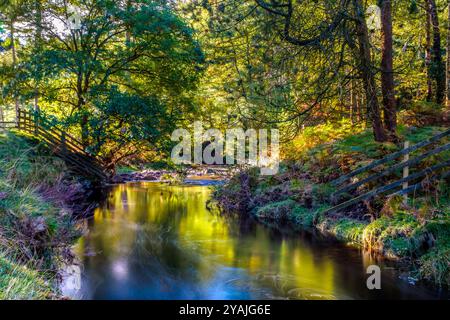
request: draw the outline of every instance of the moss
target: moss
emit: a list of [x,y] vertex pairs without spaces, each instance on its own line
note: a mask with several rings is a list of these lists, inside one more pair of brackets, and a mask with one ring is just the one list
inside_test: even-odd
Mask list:
[[337,141],[334,145],[334,149],[337,154],[350,154],[354,153],[361,154],[368,158],[379,158],[383,156],[388,153],[398,150],[398,148],[395,144],[387,142],[388,143],[379,143],[374,141],[372,132],[368,130],[358,134],[354,135],[350,135],[342,139]]
[[318,212],[316,210],[308,209],[304,207],[298,205],[297,204],[292,211],[290,219],[296,224],[304,227],[309,228],[314,226],[314,221]]
[[331,234],[341,241],[345,242],[349,242],[358,244],[362,244],[362,236],[365,228],[367,224],[363,222],[351,219],[346,218],[337,220],[333,219],[325,218],[318,224],[318,228],[324,232]]
[[[400,134],[404,139],[409,141],[413,144],[419,143],[432,137],[448,129],[446,128],[433,126],[419,127],[410,127],[410,128],[403,126],[399,126],[398,130]],[[448,138],[443,139],[448,141]]]
[[364,232],[364,244],[366,248],[382,253],[388,256],[395,257],[411,256],[417,252],[421,245],[423,233],[420,225],[414,216],[408,214],[398,213],[392,218],[384,216],[368,225]]
[[294,200],[289,199],[279,202],[271,203],[258,209],[256,212],[256,217],[261,220],[273,220],[283,222],[288,221],[293,210],[297,204]]

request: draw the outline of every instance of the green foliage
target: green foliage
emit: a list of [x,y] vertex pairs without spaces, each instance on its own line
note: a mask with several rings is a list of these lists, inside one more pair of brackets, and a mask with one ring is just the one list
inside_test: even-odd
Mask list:
[[[88,123],[93,143],[88,150],[95,154],[98,154],[109,162],[115,163],[132,154],[145,151],[145,148],[158,146],[156,142],[163,136],[166,137],[174,129],[174,123],[167,111],[165,106],[161,105],[160,101],[154,97],[139,96],[120,92],[117,87],[113,87],[110,92],[103,97],[98,97],[94,104],[99,112],[88,117]],[[83,114],[77,113],[75,117],[82,118]],[[126,152],[122,149],[126,146],[127,148]]]
[[292,211],[297,205],[295,201],[289,199],[279,202],[271,203],[258,209],[256,213],[256,218],[263,220],[283,222],[287,221]]
[[357,125],[356,127],[352,124],[350,120],[346,119],[338,122],[330,122],[309,127],[304,128],[300,134],[291,142],[285,146],[284,153],[289,156],[300,157],[300,159],[312,156],[319,156],[320,151],[323,151],[323,147],[328,143],[335,141],[338,141],[346,137],[351,136],[362,130],[362,126]]
[[312,191],[314,199],[315,202],[319,204],[329,203],[332,194],[336,191],[335,187],[328,183],[323,183],[325,184],[318,184],[314,185]]
[[[39,38],[16,49],[21,53],[21,64],[12,66],[6,63],[1,73],[8,73],[2,86],[5,97],[20,96],[20,102],[32,100],[38,91],[40,109],[58,119],[57,124],[79,138],[91,153],[102,156],[107,164],[113,166],[117,162],[140,153],[144,155],[151,148],[163,153],[170,147],[168,135],[176,124],[180,124],[186,112],[193,112],[192,93],[202,72],[203,54],[192,29],[177,15],[168,3],[149,0],[133,0],[126,6],[112,0],[67,1],[59,8],[47,2],[40,3],[40,23],[34,18],[29,20],[30,27],[39,28],[41,34]],[[81,24],[79,29],[64,29],[53,24],[55,20],[66,22],[70,5],[80,8]],[[37,43],[40,49],[31,46]],[[26,11],[26,7],[18,6]]]
[[304,207],[297,205],[296,205],[292,211],[290,220],[291,219],[295,224],[302,226],[304,228],[312,228],[314,225],[314,221],[319,211],[320,210],[316,210],[308,209]]
[[448,246],[446,247],[436,247],[432,249],[427,253],[420,258],[419,263],[420,267],[419,268],[418,274],[420,278],[429,280],[434,282],[439,285],[443,285],[450,286],[450,250]]
[[414,216],[402,213],[396,213],[392,218],[386,217],[382,217],[369,224],[364,233],[365,246],[394,257],[411,256],[420,248],[423,233],[420,225]]
[[355,220],[350,219],[342,218],[344,219],[337,220],[330,225],[332,226],[328,226],[327,230],[333,234],[339,239],[346,242],[351,242],[360,244],[362,242],[363,234],[365,228],[368,224]]
[[419,264],[418,275],[422,278],[431,280],[441,285],[450,285],[450,213],[447,206],[447,212],[443,212],[443,215],[431,221],[424,227],[424,231],[432,235],[432,238],[435,242],[432,248],[419,259]]

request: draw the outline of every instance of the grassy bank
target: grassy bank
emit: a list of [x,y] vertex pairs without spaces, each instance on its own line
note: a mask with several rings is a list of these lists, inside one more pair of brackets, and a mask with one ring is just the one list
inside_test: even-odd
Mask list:
[[54,289],[44,276],[40,275],[38,271],[32,270],[22,265],[17,263],[6,257],[0,255],[0,299],[4,300],[21,299],[33,300],[52,299],[54,296]]
[[80,191],[80,185],[68,179],[67,174],[68,170],[62,161],[50,155],[48,151],[43,146],[19,136],[10,133],[0,135],[0,299],[40,299],[58,297],[56,282],[58,270],[62,263],[71,259],[69,246],[78,233],[72,219],[72,209],[68,204],[70,199],[74,198]]
[[[440,285],[450,285],[450,194],[448,182],[442,181],[438,184],[430,184],[423,193],[412,196],[406,205],[401,197],[379,197],[370,201],[357,204],[339,212],[325,215],[323,211],[331,206],[330,197],[335,190],[329,182],[340,176],[394,151],[402,147],[391,143],[378,144],[373,141],[371,133],[363,130],[354,130],[344,122],[341,126],[322,125],[306,131],[285,148],[285,158],[290,157],[281,164],[279,173],[274,176],[264,177],[259,175],[259,169],[255,168],[242,172],[231,179],[227,185],[216,190],[214,197],[221,210],[227,213],[250,214],[264,223],[273,224],[289,223],[304,229],[314,229],[343,241],[357,244],[387,257],[406,261],[410,263],[413,276],[419,279],[426,279]],[[444,128],[427,127],[423,128],[400,128],[400,138],[415,143],[441,132]],[[425,159],[417,170],[450,158],[449,152]],[[354,197],[366,192],[370,186],[366,186],[352,192],[348,197]],[[400,177],[401,172],[397,172],[393,179]]]

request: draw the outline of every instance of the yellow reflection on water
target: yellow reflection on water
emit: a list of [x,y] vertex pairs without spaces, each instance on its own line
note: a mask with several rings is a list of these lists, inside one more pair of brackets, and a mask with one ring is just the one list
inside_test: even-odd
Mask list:
[[[115,267],[121,276],[126,277],[126,259],[137,255],[139,259],[161,255],[159,261],[169,261],[179,268],[184,265],[181,260],[190,268],[195,268],[200,282],[207,283],[214,277],[217,270],[224,267],[243,271],[250,276],[251,281],[249,285],[268,289],[273,297],[284,297],[304,299],[332,299],[336,297],[335,264],[326,255],[318,256],[307,246],[298,239],[275,238],[272,233],[261,225],[253,225],[248,228],[240,225],[239,221],[229,219],[210,213],[205,207],[211,191],[207,186],[171,186],[155,183],[124,184],[117,186],[111,193],[106,205],[96,210],[89,234],[84,239],[80,240],[79,249],[83,251],[87,241],[91,250],[116,261]],[[170,251],[170,256],[166,257],[167,243],[175,243],[180,250]],[[224,281],[240,281],[236,271],[236,277]],[[145,247],[145,252],[141,253],[139,246]]]

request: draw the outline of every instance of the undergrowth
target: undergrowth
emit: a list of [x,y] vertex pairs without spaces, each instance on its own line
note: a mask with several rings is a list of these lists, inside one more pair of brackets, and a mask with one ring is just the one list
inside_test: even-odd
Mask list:
[[65,179],[67,169],[62,161],[51,156],[44,147],[25,138],[10,133],[0,135],[0,294],[3,299],[37,299],[53,297],[57,292],[55,281],[56,273],[62,262],[71,259],[69,246],[77,233],[74,227],[69,208],[65,208],[63,204],[66,198],[74,195],[75,191]]
[[[449,183],[444,181],[437,185],[433,182],[423,192],[410,196],[408,203],[404,203],[403,197],[378,197],[372,201],[356,204],[338,213],[323,215],[324,210],[334,205],[330,201],[335,188],[330,182],[340,176],[370,163],[402,148],[402,141],[409,140],[411,145],[425,140],[447,129],[435,127],[410,128],[399,126],[400,144],[374,142],[372,133],[351,125],[350,121],[343,121],[340,125],[325,124],[306,129],[294,141],[284,148],[284,160],[277,175],[266,177],[260,176],[257,169],[244,170],[235,176],[224,186],[217,189],[213,196],[223,213],[251,214],[264,223],[292,223],[303,228],[316,228],[343,241],[355,243],[392,258],[411,261],[417,278],[430,280],[439,285],[450,285],[450,216]],[[420,170],[428,166],[448,160],[450,156],[450,152],[443,152],[438,155],[427,158],[413,169]],[[372,185],[358,188],[346,197],[354,197],[366,192]],[[361,178],[379,171],[393,164],[388,163],[360,176]],[[380,181],[385,183],[401,177],[402,172],[398,171],[392,176]],[[425,151],[421,149],[411,154],[411,158]],[[447,137],[440,144],[449,142]]]

